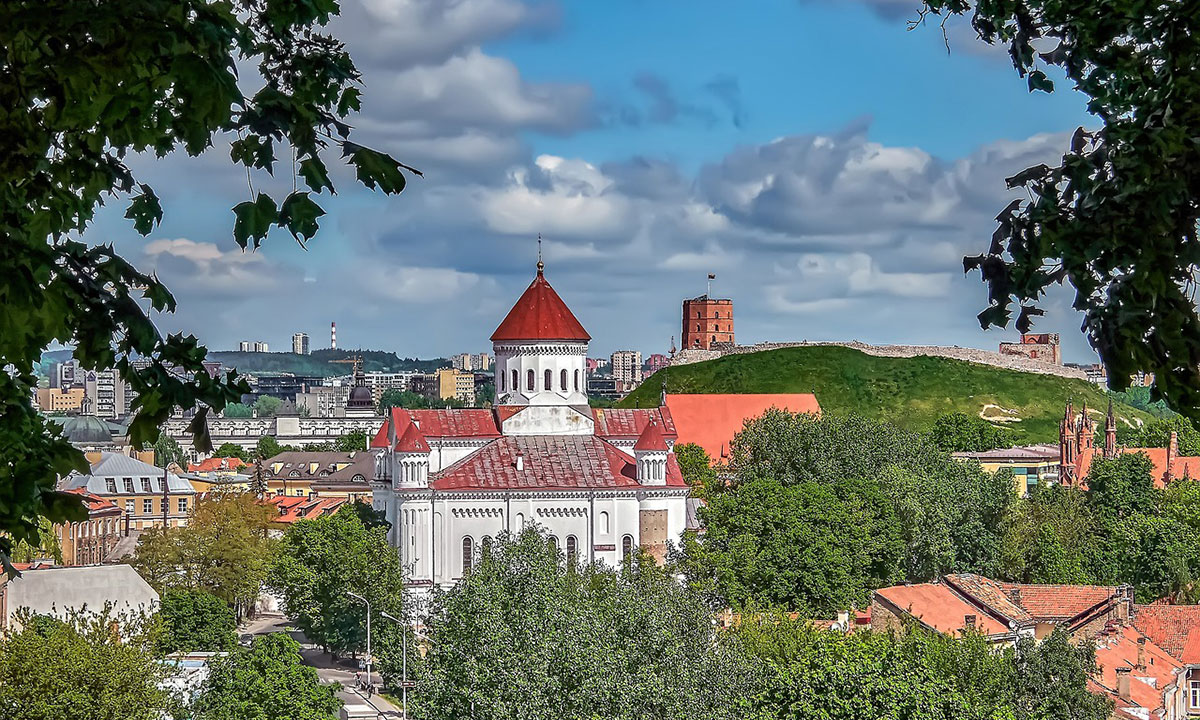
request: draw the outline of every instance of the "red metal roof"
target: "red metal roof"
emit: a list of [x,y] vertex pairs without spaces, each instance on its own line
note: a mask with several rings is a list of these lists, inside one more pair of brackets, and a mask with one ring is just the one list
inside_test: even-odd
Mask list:
[[381,427],[372,443],[372,447],[388,447],[389,428],[394,425],[398,439],[415,420],[422,435],[427,438],[495,438],[501,435],[492,411],[485,409],[458,409],[412,410],[400,408],[392,408],[390,417]]
[[430,448],[423,435],[416,424],[410,424],[398,440],[396,445],[395,450],[399,452],[410,453],[430,453]]
[[546,280],[539,262],[539,269],[535,278],[491,336],[491,341],[557,340],[579,342],[590,341],[590,336],[563,301]]
[[646,426],[634,446],[634,450],[649,451],[668,451],[669,449],[660,426],[657,422],[650,421]]
[[820,414],[820,407],[814,394],[666,394],[666,405],[670,410],[678,435],[678,442],[699,444],[715,463],[728,455],[730,443],[735,435],[743,429],[745,421],[762,416],[768,409],[775,408],[795,413]]
[[[433,475],[431,485],[435,490],[566,489],[637,487],[635,459],[602,439],[592,436],[511,436],[498,439],[473,454]],[[672,454],[668,459],[666,486],[687,487]],[[517,455],[522,455],[522,469],[517,469]]]
[[604,438],[632,440],[637,439],[652,421],[660,425],[665,436],[673,439],[677,434],[674,419],[669,409],[665,407],[659,408],[635,409],[592,408],[596,436]]

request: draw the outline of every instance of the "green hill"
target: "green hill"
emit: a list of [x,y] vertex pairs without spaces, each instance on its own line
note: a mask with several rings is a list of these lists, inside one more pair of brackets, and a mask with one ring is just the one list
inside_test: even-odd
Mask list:
[[[664,379],[669,393],[814,393],[824,411],[836,414],[855,413],[918,431],[929,430],[938,416],[957,411],[981,416],[1011,431],[1014,443],[1057,442],[1065,401],[1086,402],[1098,424],[1108,404],[1108,392],[1086,381],[1016,371],[940,357],[893,358],[872,356],[854,349],[835,346],[792,347],[661,369],[621,402],[618,407],[656,406]],[[1119,424],[1134,425],[1151,420],[1150,415],[1123,404],[1114,405]]]
[[314,351],[309,355],[300,355],[288,352],[271,352],[265,353],[230,351],[210,351],[207,359],[221,362],[226,367],[234,367],[242,372],[254,374],[280,374],[287,373],[305,376],[328,377],[350,374],[353,364],[333,361],[349,359],[354,356],[362,356],[364,372],[395,372],[408,371],[431,372],[441,367],[450,367],[450,361],[443,358],[428,360],[401,358],[392,352],[367,350],[323,349]]

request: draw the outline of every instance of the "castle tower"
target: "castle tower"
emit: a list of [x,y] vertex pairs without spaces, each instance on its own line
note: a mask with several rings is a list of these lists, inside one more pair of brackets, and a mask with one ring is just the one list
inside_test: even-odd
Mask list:
[[[713,298],[706,294],[683,302],[682,319],[681,349],[711,349],[715,346],[733,346],[735,342],[732,299]],[[714,276],[709,275],[710,285]]]
[[556,406],[587,406],[586,357],[590,336],[545,278],[543,262],[538,261],[536,276],[492,335],[497,389],[497,405]]
[[1060,483],[1067,486],[1073,485],[1077,479],[1076,472],[1076,456],[1078,431],[1074,422],[1072,402],[1068,401],[1065,408],[1064,416],[1060,424]]
[[1116,457],[1116,422],[1114,413],[1112,400],[1110,398],[1105,424],[1105,434],[1104,457],[1110,459]]

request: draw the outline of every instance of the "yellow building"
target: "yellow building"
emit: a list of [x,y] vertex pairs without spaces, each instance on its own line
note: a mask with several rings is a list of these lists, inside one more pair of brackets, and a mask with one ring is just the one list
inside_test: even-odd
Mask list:
[[977,461],[986,473],[994,473],[1004,467],[1012,472],[1015,492],[1022,497],[1027,496],[1030,488],[1037,485],[1055,484],[1059,480],[1061,461],[1059,446],[1054,444],[1041,444],[1029,446],[997,449],[983,452],[963,452],[953,453],[954,458],[963,461]]
[[474,373],[450,368],[442,368],[437,371],[437,381],[440,399],[454,398],[472,406],[475,401],[475,390]]
[[287,451],[263,462],[263,468],[267,476],[267,488],[270,495],[291,497],[303,496],[371,501],[370,479],[374,476],[375,466],[374,456],[365,451],[349,452],[323,452]]
[[[100,452],[97,460],[91,460],[96,454],[88,453],[92,463],[89,475],[73,473],[64,480],[62,490],[82,489],[114,504],[121,510],[131,529],[140,530],[163,525],[165,521],[169,527],[185,526],[193,506],[196,493],[191,484],[173,473],[116,452]],[[167,484],[164,494],[164,475]]]
[[77,412],[81,409],[85,396],[85,389],[81,387],[72,387],[70,388],[38,388],[36,397],[39,409],[47,413],[56,413]]

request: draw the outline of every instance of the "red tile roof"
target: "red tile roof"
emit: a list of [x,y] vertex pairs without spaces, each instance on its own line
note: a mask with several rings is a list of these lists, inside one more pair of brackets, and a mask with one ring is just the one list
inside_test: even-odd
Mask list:
[[976,574],[954,574],[943,577],[944,582],[960,593],[968,596],[991,611],[1011,621],[1022,623],[1031,620],[1031,614],[1024,608],[1013,602],[1005,592],[1004,584]]
[[634,450],[647,451],[667,451],[670,449],[667,443],[661,428],[658,423],[652,421],[646,425],[634,446]]
[[[1109,697],[1117,699],[1117,668],[1131,668],[1130,687],[1130,699],[1133,705],[1148,709],[1152,712],[1163,707],[1163,693],[1165,688],[1176,680],[1174,672],[1181,664],[1150,639],[1144,644],[1146,663],[1144,668],[1136,668],[1138,657],[1138,638],[1145,637],[1134,628],[1120,625],[1096,638],[1096,659],[1099,671],[1095,681]],[[1158,688],[1150,684],[1152,680]]]
[[676,437],[677,432],[673,416],[667,407],[656,408],[636,409],[592,408],[596,436],[612,440],[617,439],[634,440],[640,436],[650,422],[660,423],[663,434],[670,439]]
[[[1156,604],[1136,606],[1133,622],[1134,626],[1156,644],[1176,658],[1188,662],[1200,662],[1200,658],[1193,660],[1184,659],[1184,653],[1194,640],[1200,644],[1200,634],[1195,633],[1200,629],[1200,605],[1170,605]],[[1200,647],[1191,648],[1200,651]]]
[[343,505],[350,501],[345,498],[312,498],[297,496],[274,496],[265,499],[265,502],[276,506],[280,514],[273,521],[282,524],[291,524],[302,520],[313,519],[336,512]]
[[62,491],[64,492],[81,496],[87,508],[90,515],[114,514],[118,515],[122,514],[122,510],[112,502],[87,491],[86,488],[81,487]]
[[197,464],[188,464],[188,472],[212,472],[220,470],[235,470],[251,464],[239,458],[235,457],[226,458],[222,457],[211,457]]
[[424,436],[418,428],[416,424],[409,424],[407,428],[398,440],[395,449],[396,451],[406,453],[430,453],[430,448]]
[[889,587],[878,590],[876,594],[898,609],[907,613],[938,632],[953,636],[962,636],[968,615],[974,615],[976,630],[990,636],[1010,633],[1008,627],[960,597],[944,584],[924,583]]
[[734,435],[742,430],[746,420],[757,418],[772,408],[798,413],[820,414],[820,407],[814,394],[666,394],[666,404],[674,420],[679,442],[700,445],[714,462],[726,457]]
[[586,342],[590,340],[590,336],[564,302],[545,279],[542,269],[539,267],[536,277],[491,336],[491,341],[559,340],[563,341]]
[[[551,489],[572,489],[638,487],[635,459],[608,442],[594,436],[512,436],[499,439],[460,461],[434,474],[430,486],[437,490]],[[667,486],[687,487],[672,454],[668,459]],[[517,454],[522,454],[522,470],[517,469]]]

